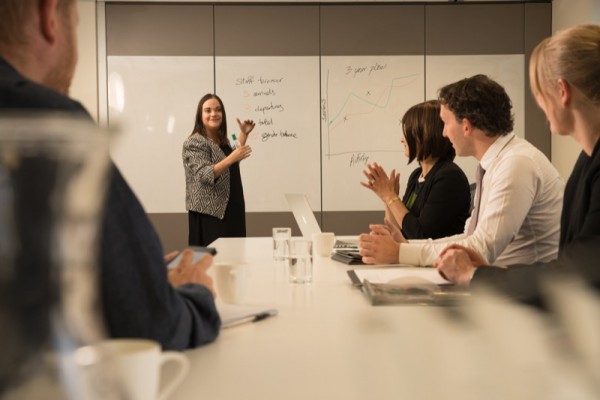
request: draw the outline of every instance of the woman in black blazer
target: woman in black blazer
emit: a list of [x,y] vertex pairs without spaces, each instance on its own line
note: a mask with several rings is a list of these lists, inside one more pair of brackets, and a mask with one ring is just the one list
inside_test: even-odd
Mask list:
[[465,228],[465,222],[469,215],[471,199],[469,184],[464,172],[453,162],[455,152],[449,140],[442,135],[444,125],[440,117],[440,104],[436,99],[412,106],[404,115],[402,121],[404,152],[410,162],[416,159],[420,165],[409,177],[404,197],[399,199],[399,175],[393,169],[389,177],[383,168],[377,163],[369,164],[363,172],[369,181],[360,184],[373,191],[386,205],[386,224],[393,230],[399,228],[406,239],[440,238],[462,233]]

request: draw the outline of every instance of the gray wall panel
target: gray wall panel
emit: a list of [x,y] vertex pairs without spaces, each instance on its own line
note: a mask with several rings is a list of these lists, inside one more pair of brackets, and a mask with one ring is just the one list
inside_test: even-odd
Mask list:
[[523,53],[523,4],[453,4],[449,5],[427,5],[426,10],[426,51],[428,55],[457,55],[480,54],[518,54]]
[[382,224],[383,222],[385,213],[382,211],[357,211],[353,212],[325,212],[322,217],[322,231],[331,231],[339,235],[355,235],[369,232],[369,224]]
[[215,51],[217,56],[317,56],[319,52],[319,28],[318,24],[319,16],[319,10],[317,6],[215,6]]
[[321,54],[326,56],[349,55],[419,55],[424,53],[424,5],[390,5],[368,6],[357,5],[353,6],[321,6]]
[[[339,235],[356,235],[369,231],[369,223],[383,223],[384,211],[365,211],[363,212],[316,212],[315,215],[321,226],[323,231],[331,231]],[[159,234],[165,253],[175,250],[179,250],[187,246],[188,240],[188,218],[187,213],[150,213],[149,217]],[[263,213],[246,213],[247,233],[248,237],[272,236],[272,227],[292,227],[292,236],[301,236],[301,233],[291,212]]]
[[165,254],[175,250],[180,250],[188,246],[188,217],[187,213],[149,213],[149,217],[160,237],[163,248]]
[[134,56],[138,55],[153,56],[213,56],[213,6],[189,4],[173,4],[169,5],[159,4],[106,4],[107,55],[123,55]]

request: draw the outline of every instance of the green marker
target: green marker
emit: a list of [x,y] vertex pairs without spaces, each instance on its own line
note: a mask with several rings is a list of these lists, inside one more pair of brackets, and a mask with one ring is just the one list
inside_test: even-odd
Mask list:
[[235,146],[236,148],[241,147],[239,141],[238,142],[237,138],[235,134],[232,134],[232,138]]

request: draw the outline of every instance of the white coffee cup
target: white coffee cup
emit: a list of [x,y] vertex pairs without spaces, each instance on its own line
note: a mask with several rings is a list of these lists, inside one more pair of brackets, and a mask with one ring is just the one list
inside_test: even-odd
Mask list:
[[332,250],[335,243],[335,237],[334,233],[330,232],[323,232],[321,233],[313,233],[312,235],[313,247],[315,255],[323,257],[327,257],[331,255]]
[[217,290],[217,296],[223,303],[242,303],[246,294],[248,283],[248,267],[246,264],[237,262],[223,262],[215,264],[211,268],[214,270]]
[[[125,398],[133,400],[164,400],[178,387],[189,371],[189,360],[183,353],[172,351],[162,351],[159,343],[152,340],[131,338],[133,339],[111,339],[77,349],[75,355],[77,362],[83,369],[83,378],[86,382],[87,391],[92,394],[91,399],[102,393],[108,393],[107,399],[112,394],[118,393]],[[162,386],[159,390],[161,372],[167,363],[176,365],[177,368],[170,369],[168,382],[162,381]],[[105,387],[109,382],[114,387]]]

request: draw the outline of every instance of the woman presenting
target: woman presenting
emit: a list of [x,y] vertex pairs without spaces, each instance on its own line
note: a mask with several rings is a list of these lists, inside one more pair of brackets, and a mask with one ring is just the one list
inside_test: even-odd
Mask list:
[[465,230],[465,222],[469,215],[471,198],[468,180],[462,170],[453,162],[455,152],[449,140],[442,135],[444,124],[440,118],[440,104],[436,99],[417,104],[407,110],[402,119],[403,134],[401,141],[404,145],[404,153],[409,163],[416,159],[420,165],[409,177],[405,193],[402,199],[398,198],[399,188],[399,176],[393,169],[389,177],[383,168],[376,163],[369,164],[363,173],[369,181],[360,184],[373,191],[386,205],[386,224],[392,231],[398,233],[399,227],[403,237],[407,239],[439,238],[461,233]]
[[207,94],[199,100],[193,131],[184,143],[182,155],[185,172],[186,186],[186,207],[188,211],[189,245],[206,246],[220,237],[246,237],[245,214],[245,205],[239,165],[240,161],[250,156],[252,150],[246,143],[249,134],[256,124],[250,120],[241,121],[237,119],[239,127],[239,146],[232,147],[227,136],[227,129],[225,108],[220,98],[214,94]]

